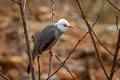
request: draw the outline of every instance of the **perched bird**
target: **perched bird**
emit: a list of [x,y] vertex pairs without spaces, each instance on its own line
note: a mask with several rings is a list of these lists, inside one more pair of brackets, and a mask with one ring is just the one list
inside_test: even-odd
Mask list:
[[[46,27],[39,33],[37,39],[36,38],[36,49],[34,44],[32,56],[33,62],[37,53],[36,52],[36,51],[37,50],[35,49],[39,50],[39,54],[42,54],[43,51],[48,50],[50,51],[48,52],[52,52],[52,47],[55,45],[59,38],[62,34],[63,33],[69,28],[72,28],[72,24],[71,26],[68,21],[65,19],[60,19],[57,23],[53,24],[50,24]],[[30,69],[30,64],[29,62],[27,70],[27,71],[29,75]]]

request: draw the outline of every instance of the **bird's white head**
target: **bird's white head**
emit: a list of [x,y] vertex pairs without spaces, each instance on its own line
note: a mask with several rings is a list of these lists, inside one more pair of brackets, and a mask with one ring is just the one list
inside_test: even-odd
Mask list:
[[56,24],[57,28],[61,30],[63,32],[64,32],[69,28],[73,28],[71,24],[70,26],[70,23],[65,19],[60,19]]

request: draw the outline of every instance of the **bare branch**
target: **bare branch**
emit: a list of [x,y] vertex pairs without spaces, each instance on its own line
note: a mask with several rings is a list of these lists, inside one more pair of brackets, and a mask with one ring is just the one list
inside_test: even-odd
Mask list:
[[2,76],[5,80],[9,80],[7,77],[0,72],[0,76]]
[[39,78],[37,79],[41,80],[41,76],[40,67],[40,59],[39,61],[40,57],[38,50],[37,51],[37,58],[38,66],[38,70]]
[[35,80],[34,69],[33,65],[33,61],[32,56],[30,52],[30,41],[28,35],[27,26],[25,17],[23,8],[22,3],[22,1],[21,0],[17,1],[15,0],[11,0],[13,1],[19,5],[21,14],[22,21],[23,25],[24,33],[26,41],[27,51],[29,58],[30,63],[30,67],[32,75],[32,80]]
[[[49,51],[50,56],[49,61],[49,67],[48,78],[49,78],[52,70],[52,58],[53,54],[50,52]],[[54,0],[51,0],[51,4],[52,16],[52,23],[54,23],[54,22],[55,10],[54,12],[55,8]],[[47,79],[49,80],[51,79]]]
[[26,0],[24,0],[23,9],[24,11],[26,7]]
[[113,4],[110,0],[106,0],[108,3],[120,13],[120,9],[115,6],[115,4]]
[[118,71],[120,68],[120,67],[117,67],[114,71],[114,73]]
[[118,21],[119,23],[118,16],[116,16],[116,17],[116,26],[117,30],[119,30]]
[[55,13],[55,7],[54,0],[51,0],[51,4],[52,14],[52,23],[54,23],[54,19]]
[[70,75],[72,76],[73,80],[77,80],[76,79],[73,75],[71,71],[70,71],[68,67],[67,68],[59,58],[57,55],[55,55],[56,59],[60,61],[60,62]]
[[108,79],[108,75],[103,64],[98,51],[94,38],[91,31],[92,31],[92,30],[85,16],[82,8],[78,0],[76,0],[77,3],[81,12],[82,17],[86,24],[90,32],[89,33],[90,35],[94,46],[98,59],[103,70],[107,79]]
[[32,37],[34,44],[37,55],[38,68],[38,76],[39,74],[38,79],[41,80],[41,76],[40,69],[40,59],[39,61],[40,56],[38,48],[36,48],[36,41],[35,36],[32,36]]
[[[120,47],[119,48],[120,44],[120,29],[118,29],[118,35],[116,47],[115,53],[112,65],[111,72],[109,78],[109,80],[112,80],[113,77],[116,70],[115,70],[118,58],[118,55]],[[118,24],[118,17],[116,17],[116,27]]]
[[98,14],[94,23],[93,22],[92,28],[95,26],[98,21],[100,16]]
[[118,71],[120,68],[119,63],[120,65],[120,58],[119,58],[116,63],[115,67],[116,69],[115,68],[114,73]]
[[[50,53],[49,51],[50,56],[49,61],[49,67],[48,78],[50,76],[52,69],[52,59],[53,53]],[[49,78],[49,80],[50,80],[50,79]]]
[[48,80],[55,74],[61,69],[63,65],[61,65],[54,73],[49,76],[46,80]]
[[118,71],[120,68],[119,63],[120,65],[120,58],[119,58],[116,63],[114,73]]

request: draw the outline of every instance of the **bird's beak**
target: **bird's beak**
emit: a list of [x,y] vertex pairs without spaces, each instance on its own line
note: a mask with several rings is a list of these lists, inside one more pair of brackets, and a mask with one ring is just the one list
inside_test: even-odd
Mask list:
[[71,25],[69,25],[68,28],[75,28]]

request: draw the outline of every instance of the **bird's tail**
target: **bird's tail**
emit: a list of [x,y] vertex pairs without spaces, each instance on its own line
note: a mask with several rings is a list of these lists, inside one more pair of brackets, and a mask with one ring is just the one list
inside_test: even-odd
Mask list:
[[29,62],[27,69],[27,72],[29,75],[30,71],[30,64]]
[[[33,62],[34,60],[36,55],[36,51],[35,48],[33,48],[33,52],[32,56]],[[30,61],[27,68],[27,72],[29,75],[30,71]]]

